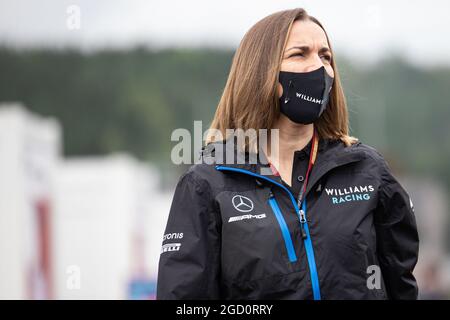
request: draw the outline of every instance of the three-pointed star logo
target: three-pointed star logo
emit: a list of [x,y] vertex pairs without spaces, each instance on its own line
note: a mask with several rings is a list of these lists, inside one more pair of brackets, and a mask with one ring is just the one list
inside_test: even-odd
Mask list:
[[240,195],[235,195],[232,199],[232,203],[235,209],[241,212],[249,212],[253,210],[254,204],[253,206],[253,201],[247,197]]

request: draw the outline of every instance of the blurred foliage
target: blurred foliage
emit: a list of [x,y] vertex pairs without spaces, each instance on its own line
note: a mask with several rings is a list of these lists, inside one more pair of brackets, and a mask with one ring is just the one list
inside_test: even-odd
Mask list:
[[448,165],[450,158],[450,127],[447,123],[450,119],[450,67],[420,68],[408,63],[399,56],[395,55],[386,58],[373,66],[355,68],[348,62],[341,63],[344,67],[343,81],[349,108],[352,132],[363,141],[379,149],[385,156],[394,169],[420,175],[430,175],[450,186],[450,169]]
[[[167,172],[175,171],[170,162],[170,151],[175,142],[170,142],[170,134],[176,128],[185,128],[193,130],[193,120],[204,120],[203,130],[207,129],[221,95],[230,67],[233,51],[209,49],[168,49],[153,51],[146,48],[137,48],[127,51],[107,50],[86,54],[70,49],[62,50],[36,49],[19,51],[8,48],[0,48],[0,101],[21,101],[30,109],[42,115],[52,115],[60,120],[64,129],[64,151],[65,155],[102,154],[117,151],[129,151],[141,159],[154,162]],[[450,70],[446,68],[425,69],[411,65],[398,56],[390,56],[374,65],[362,66],[342,58],[338,62],[340,75],[344,85],[350,112],[351,133],[386,154],[407,171],[435,176],[450,187],[450,171],[447,164],[450,159],[450,126],[446,123],[450,118]]]
[[172,130],[179,127],[191,129],[194,119],[203,119],[209,125],[226,79],[232,52],[204,50],[165,50],[154,52],[141,48],[128,51],[102,51],[89,54],[84,54],[70,49],[57,51],[49,49],[17,51],[7,48],[0,48],[0,101],[21,101],[31,110],[40,114],[54,116],[61,121],[64,130],[64,151],[65,155],[101,154],[117,151],[128,151],[141,159],[164,165],[168,162],[172,145],[170,138]]

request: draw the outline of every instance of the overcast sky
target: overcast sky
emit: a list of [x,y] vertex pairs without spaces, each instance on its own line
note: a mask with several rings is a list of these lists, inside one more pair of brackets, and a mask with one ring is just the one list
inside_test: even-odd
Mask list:
[[[159,0],[94,0],[43,0],[39,1],[27,0],[0,0],[0,42],[19,47],[40,46],[75,46],[85,50],[93,50],[105,47],[115,47],[124,48],[138,44],[143,44],[160,47],[169,46],[199,46],[203,45],[235,48],[244,34],[252,25],[265,16],[277,11],[297,7],[303,7],[312,15],[319,19],[327,30],[337,55],[344,54],[360,62],[375,61],[389,52],[396,51],[415,63],[426,65],[434,65],[443,63],[450,66],[450,20],[449,15],[450,1],[444,0],[419,1],[415,0],[379,0],[375,1],[355,0],[309,0],[305,1],[277,0],[229,0],[225,1],[201,0],[173,0],[169,1]],[[79,29],[73,22],[80,21]],[[76,20],[78,8],[80,20]]]

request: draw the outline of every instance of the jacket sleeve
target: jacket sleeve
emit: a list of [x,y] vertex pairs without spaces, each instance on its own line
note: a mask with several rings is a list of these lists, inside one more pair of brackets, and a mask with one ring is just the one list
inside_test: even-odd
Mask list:
[[392,174],[385,160],[381,158],[381,174],[382,182],[380,187],[378,212],[375,217],[375,225],[377,236],[378,257],[388,296],[391,299],[417,299],[418,291],[416,280],[413,274],[413,270],[417,262],[419,246],[419,241],[415,218],[413,205],[409,195]]
[[163,239],[158,269],[157,290],[157,300],[192,299],[219,299],[220,251],[220,233],[217,221],[217,212],[214,208],[209,185],[205,180],[195,179],[192,172],[188,172],[181,177],[176,187]]

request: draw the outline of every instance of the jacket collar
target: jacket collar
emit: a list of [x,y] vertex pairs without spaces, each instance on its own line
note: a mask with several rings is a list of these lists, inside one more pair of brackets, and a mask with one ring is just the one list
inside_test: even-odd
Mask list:
[[[270,168],[267,158],[263,152],[257,153],[253,153],[243,152],[237,148],[236,138],[232,143],[231,137],[226,140],[211,143],[202,148],[201,154],[202,160],[210,164],[214,164],[226,167],[236,168],[252,172],[259,175],[263,175],[280,183],[280,177],[274,176]],[[310,190],[315,183],[324,175],[331,170],[337,167],[362,160],[366,157],[366,153],[358,148],[359,142],[347,148],[341,140],[331,139],[320,139],[319,144],[317,160],[312,170],[306,193]],[[295,152],[305,151],[308,156],[311,149],[312,141],[311,139],[307,146],[303,149]],[[231,163],[227,161],[227,155],[231,159]]]

